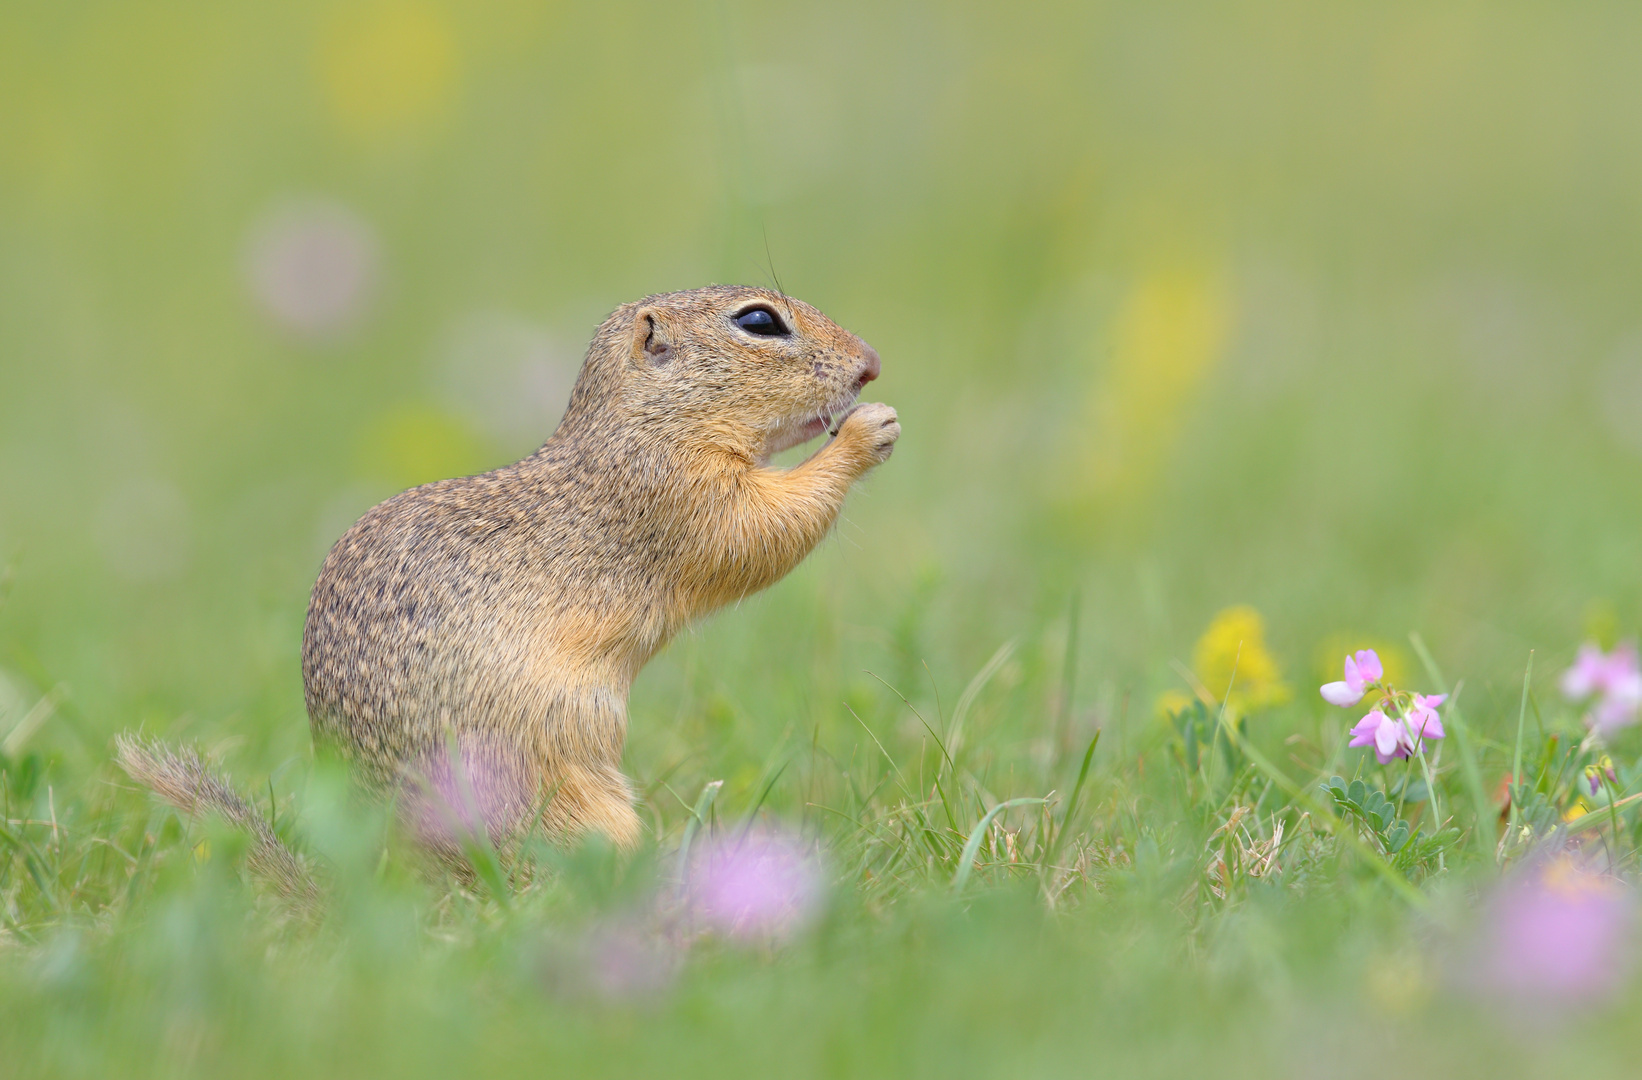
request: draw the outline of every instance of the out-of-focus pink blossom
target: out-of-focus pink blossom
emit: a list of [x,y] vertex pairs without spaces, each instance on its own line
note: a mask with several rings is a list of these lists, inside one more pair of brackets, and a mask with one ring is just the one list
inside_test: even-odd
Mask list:
[[499,843],[531,812],[534,794],[524,753],[504,741],[463,736],[458,739],[458,752],[453,756],[447,746],[428,750],[414,774],[418,782],[401,794],[401,812],[424,844],[439,850],[458,850],[483,833],[492,844]]
[[1638,710],[1642,705],[1642,676],[1637,676],[1617,686],[1613,692],[1598,699],[1588,719],[1590,725],[1605,734],[1636,723],[1638,718]]
[[1570,701],[1590,701],[1586,724],[1604,735],[1634,723],[1642,706],[1642,671],[1634,643],[1622,643],[1606,654],[1595,643],[1587,643],[1580,649],[1574,664],[1562,675],[1561,690]]
[[1620,989],[1629,973],[1634,908],[1631,890],[1618,880],[1596,872],[1567,854],[1536,862],[1502,885],[1486,909],[1479,983],[1487,989],[1538,1007],[1606,998]]
[[619,920],[590,927],[580,938],[550,941],[540,957],[540,973],[549,990],[569,999],[584,999],[590,996],[609,1002],[641,1004],[661,996],[672,985],[684,957],[658,929],[641,921]]
[[1344,662],[1344,681],[1326,683],[1320,689],[1321,696],[1330,703],[1342,707],[1348,707],[1357,703],[1371,685],[1378,683],[1383,677],[1383,665],[1374,650],[1361,650],[1352,655],[1348,655]]
[[1619,645],[1610,653],[1604,653],[1597,644],[1587,642],[1580,649],[1572,666],[1562,674],[1561,689],[1569,700],[1581,700],[1594,694],[1606,693],[1615,680],[1622,680],[1637,670],[1637,660],[1634,647],[1627,643]]
[[679,958],[664,939],[637,926],[614,925],[597,929],[587,938],[582,955],[585,965],[584,973],[590,987],[602,997],[612,1000],[628,1000],[657,996],[669,987],[677,971]]
[[823,897],[820,867],[811,847],[789,834],[772,830],[756,830],[744,835],[726,836],[705,845],[692,859],[685,893],[689,913],[699,924],[730,937],[749,940],[786,938],[804,927],[819,911]]
[[378,247],[373,231],[355,212],[330,200],[308,200],[288,203],[267,214],[256,226],[246,254],[246,271],[251,294],[274,325],[300,339],[319,340],[333,337],[355,324],[363,315],[375,291],[378,265]]

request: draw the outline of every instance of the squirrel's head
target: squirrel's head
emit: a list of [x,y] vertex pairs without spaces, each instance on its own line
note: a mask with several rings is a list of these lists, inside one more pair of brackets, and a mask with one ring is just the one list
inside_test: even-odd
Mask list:
[[880,371],[880,358],[872,348],[807,304],[771,290],[737,286],[716,286],[653,296],[619,308],[601,327],[590,349],[566,415],[566,422],[612,412],[665,440],[681,444],[714,445],[763,458],[828,431]]

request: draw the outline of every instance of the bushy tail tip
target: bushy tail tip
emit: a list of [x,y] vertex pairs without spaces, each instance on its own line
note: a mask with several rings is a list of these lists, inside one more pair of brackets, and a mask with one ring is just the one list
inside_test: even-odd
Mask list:
[[195,746],[172,746],[131,735],[119,735],[115,742],[116,759],[127,774],[188,816],[214,812],[253,839],[247,858],[247,869],[308,915],[319,909],[320,890],[311,872],[299,857],[287,847],[266,819],[234,788],[228,778],[210,766]]

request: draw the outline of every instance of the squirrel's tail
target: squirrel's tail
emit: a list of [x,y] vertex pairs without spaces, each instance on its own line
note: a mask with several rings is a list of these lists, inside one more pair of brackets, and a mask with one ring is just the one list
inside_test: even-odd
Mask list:
[[172,747],[125,734],[116,737],[116,760],[130,776],[185,813],[217,812],[233,827],[249,835],[252,841],[246,860],[247,870],[271,887],[302,915],[315,916],[321,908],[321,889],[307,866],[281,839],[267,820],[233,787],[227,777],[212,769],[193,746]]

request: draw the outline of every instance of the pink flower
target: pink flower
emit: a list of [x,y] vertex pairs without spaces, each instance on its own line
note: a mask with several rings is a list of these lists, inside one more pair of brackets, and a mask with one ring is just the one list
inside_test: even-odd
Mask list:
[[446,747],[429,748],[410,775],[412,781],[400,796],[399,812],[424,844],[440,851],[457,851],[483,833],[492,844],[500,844],[533,810],[534,789],[524,753],[504,740],[459,736],[456,756]]
[[1480,976],[1490,990],[1542,1005],[1603,998],[1620,989],[1628,972],[1633,909],[1631,893],[1623,884],[1576,862],[1572,856],[1562,855],[1531,866],[1503,885],[1487,908]]
[[278,207],[256,227],[247,251],[246,270],[251,293],[270,320],[280,329],[307,341],[332,339],[361,320],[377,287],[379,253],[375,234],[361,218],[345,206],[326,200],[303,200]]
[[818,913],[822,899],[822,882],[819,864],[810,848],[791,835],[774,831],[755,831],[743,836],[721,838],[694,855],[686,890],[687,908],[700,923],[727,936],[748,940],[784,938],[803,927]]
[[1348,745],[1352,747],[1373,745],[1379,763],[1385,764],[1394,758],[1404,758],[1410,755],[1412,745],[1406,729],[1400,721],[1393,719],[1380,710],[1375,708],[1350,730],[1352,738]]
[[1421,738],[1436,739],[1443,737],[1442,725],[1434,709],[1444,700],[1445,695],[1429,696],[1413,695],[1415,703],[1407,718],[1393,718],[1379,708],[1374,709],[1351,729],[1350,747],[1373,746],[1379,763],[1386,764],[1395,758],[1408,758],[1418,750]]
[[1606,778],[1610,784],[1618,785],[1617,776],[1611,760],[1608,756],[1603,755],[1598,762],[1585,768],[1584,775],[1590,789],[1591,796],[1595,796],[1599,791],[1602,779]]
[[579,936],[548,939],[539,959],[539,973],[548,989],[568,999],[598,998],[608,1002],[644,1003],[659,997],[672,985],[684,957],[656,928],[628,918],[589,927]]
[[1588,642],[1579,649],[1575,662],[1562,676],[1561,687],[1564,694],[1569,700],[1580,700],[1597,693],[1606,693],[1615,679],[1621,679],[1637,670],[1637,658],[1633,647],[1627,643],[1617,646],[1611,654],[1604,654],[1598,645]]
[[1616,681],[1610,691],[1598,700],[1587,721],[1593,727],[1605,734],[1637,722],[1638,709],[1642,704],[1642,675],[1633,674],[1624,679]]
[[1413,694],[1412,698],[1413,702],[1407,717],[1408,726],[1415,736],[1433,739],[1441,739],[1446,735],[1437,709],[1446,699],[1446,695],[1425,695]]
[[1596,644],[1586,643],[1580,650],[1573,665],[1562,675],[1561,686],[1564,696],[1573,701],[1593,700],[1585,719],[1587,725],[1604,734],[1635,723],[1642,704],[1642,673],[1635,646],[1624,642],[1605,655]]
[[1330,703],[1342,707],[1348,707],[1357,703],[1369,687],[1383,678],[1383,668],[1380,660],[1374,650],[1361,650],[1352,655],[1347,655],[1344,664],[1344,681],[1327,683],[1320,688],[1321,696]]
[[667,947],[665,940],[636,928],[618,925],[601,929],[590,935],[585,943],[585,976],[592,989],[600,996],[609,1000],[630,1000],[657,996],[670,985],[676,973],[680,958]]

